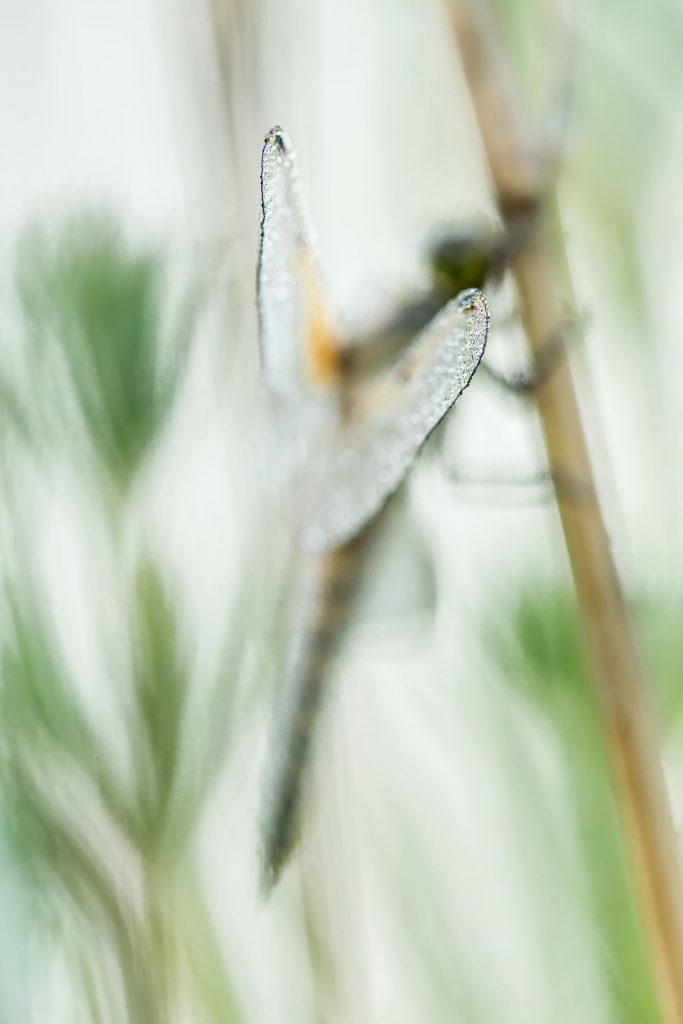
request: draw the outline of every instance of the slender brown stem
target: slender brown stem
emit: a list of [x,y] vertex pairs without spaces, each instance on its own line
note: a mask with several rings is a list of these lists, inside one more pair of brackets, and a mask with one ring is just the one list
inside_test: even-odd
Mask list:
[[[562,525],[597,682],[599,706],[614,773],[614,784],[659,982],[662,1007],[669,1022],[683,1023],[683,902],[677,842],[639,655],[594,484],[594,478],[569,363],[565,356],[538,388],[537,405],[553,479],[581,480],[592,500],[575,501],[562,489],[555,489]],[[522,317],[534,361],[541,362],[545,340],[561,329],[564,316],[558,297],[560,278],[545,211],[545,199],[550,183],[548,171],[556,162],[534,152],[519,127],[519,111],[505,69],[493,19],[484,0],[449,0],[448,7],[501,214],[505,219],[524,208],[536,210],[536,227],[513,260],[512,266],[519,294]]]

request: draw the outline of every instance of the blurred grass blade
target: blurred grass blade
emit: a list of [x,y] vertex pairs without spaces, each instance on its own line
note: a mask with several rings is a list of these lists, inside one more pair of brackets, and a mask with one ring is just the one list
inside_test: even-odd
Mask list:
[[496,628],[487,628],[488,645],[503,677],[513,684],[534,710],[542,712],[562,749],[562,757],[574,812],[576,828],[592,903],[590,909],[600,941],[601,962],[614,1022],[627,1021],[642,1024],[660,1019],[638,913],[633,900],[609,779],[609,771],[590,682],[589,670],[581,637],[580,623],[572,593],[563,587],[538,581],[513,595],[507,608],[496,608]]

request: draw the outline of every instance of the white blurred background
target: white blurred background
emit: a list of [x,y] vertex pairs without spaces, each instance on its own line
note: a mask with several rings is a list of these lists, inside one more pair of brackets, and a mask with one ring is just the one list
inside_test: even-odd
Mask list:
[[[260,787],[277,666],[267,652],[276,629],[273,594],[282,582],[285,527],[272,504],[277,442],[262,425],[268,408],[258,382],[254,280],[258,236],[260,147],[265,130],[279,122],[293,139],[318,239],[331,309],[341,324],[357,322],[423,286],[429,275],[425,245],[435,231],[493,211],[486,171],[453,41],[440,3],[240,0],[122,0],[117,6],[94,0],[0,3],[0,245],[10,294],[14,246],[26,225],[95,205],[113,209],[134,238],[161,241],[180,268],[205,275],[208,297],[179,405],[134,499],[121,556],[109,545],[89,494],[63,465],[32,482],[30,529],[67,659],[87,704],[115,749],[127,725],[109,655],[123,632],[115,565],[150,544],[173,578],[197,677],[214,670],[227,628],[245,628],[249,642],[231,715],[229,752],[192,843],[216,941],[204,971],[229,980],[235,1006],[182,995],[164,1019],[297,1024],[308,1021],[602,1022],[650,1020],[646,996],[627,1018],[615,1011],[603,934],[591,918],[585,841],[591,827],[576,806],[568,754],[544,711],[520,694],[493,653],[497,633],[508,635],[513,595],[569,578],[553,501],[529,504],[522,486],[469,491],[446,481],[443,464],[512,480],[543,469],[543,450],[534,410],[477,379],[449,424],[441,453],[429,450],[415,473],[340,661],[317,746],[314,806],[300,857],[267,902],[258,892],[257,827]],[[587,327],[572,356],[614,549],[629,595],[665,605],[675,623],[681,595],[681,373],[683,209],[678,201],[682,147],[676,44],[683,34],[683,16],[672,2],[598,3],[579,9],[575,92],[559,201],[578,307]],[[35,937],[31,901],[9,855],[3,877],[1,1021],[88,1021],[65,936]],[[508,11],[509,35],[543,121],[551,29],[539,3],[536,16]],[[493,291],[489,360],[512,370],[526,358],[509,283]],[[678,822],[683,811],[679,732],[665,729],[665,756]],[[249,575],[255,583],[241,625],[231,601]],[[11,336],[13,308],[8,298],[3,328]],[[189,967],[174,960],[180,991]]]

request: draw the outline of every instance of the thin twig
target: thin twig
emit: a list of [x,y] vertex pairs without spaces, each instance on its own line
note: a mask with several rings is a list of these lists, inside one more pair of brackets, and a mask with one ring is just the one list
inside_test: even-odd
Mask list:
[[[677,842],[640,659],[597,496],[589,501],[571,502],[561,488],[555,490],[582,615],[595,670],[601,716],[614,771],[615,790],[632,859],[660,987],[661,1005],[669,1022],[683,1023],[683,903]],[[563,313],[558,297],[560,279],[543,201],[553,183],[545,174],[554,162],[537,155],[519,127],[519,110],[508,80],[494,20],[484,0],[449,0],[448,7],[501,214],[506,218],[523,203],[538,211],[536,228],[512,262],[524,324],[532,356],[538,360],[544,341],[559,329]],[[593,473],[567,355],[539,387],[536,399],[553,479],[581,479],[593,490]]]

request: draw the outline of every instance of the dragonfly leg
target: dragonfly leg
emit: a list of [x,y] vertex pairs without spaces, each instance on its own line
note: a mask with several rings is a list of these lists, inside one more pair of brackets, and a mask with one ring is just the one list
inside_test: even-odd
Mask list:
[[515,494],[515,503],[525,505],[537,505],[549,504],[555,499],[578,503],[595,500],[594,489],[584,481],[560,470],[552,471],[548,468],[533,472],[522,472],[516,474],[488,472],[479,473],[450,468],[447,473],[448,480],[460,488],[471,490],[494,490],[511,489]]
[[565,357],[569,346],[575,344],[583,332],[583,323],[568,319],[545,340],[539,350],[534,367],[527,367],[517,373],[509,374],[499,370],[484,359],[479,370],[498,386],[508,392],[524,398],[533,398],[546,381],[550,378]]

